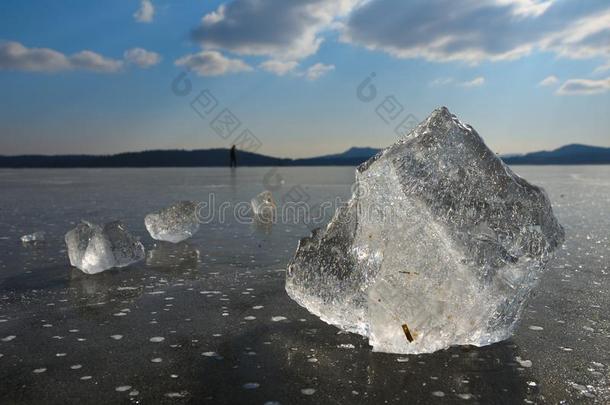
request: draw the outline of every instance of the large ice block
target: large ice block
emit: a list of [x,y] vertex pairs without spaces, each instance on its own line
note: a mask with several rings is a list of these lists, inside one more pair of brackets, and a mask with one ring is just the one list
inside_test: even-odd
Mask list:
[[174,243],[178,243],[191,237],[199,230],[200,224],[197,214],[197,203],[193,201],[181,201],[176,202],[165,208],[154,213],[148,214],[145,218],[145,226],[153,239]]
[[143,259],[145,255],[145,248],[138,239],[130,234],[124,225],[119,221],[107,223],[103,227],[83,220],[81,223],[64,235],[71,264],[88,274],[95,274],[114,267],[124,267]]
[[462,123],[444,107],[436,110],[407,136],[358,167],[356,171],[357,188],[350,201],[338,210],[328,226],[301,240],[287,271],[286,290],[293,299],[326,322],[367,337],[374,350],[395,353],[418,353],[431,352],[454,345],[487,345],[508,338],[515,327],[526,301],[554,250],[563,240],[563,230],[553,214],[549,200],[544,191],[518,176],[491,151],[473,128]]

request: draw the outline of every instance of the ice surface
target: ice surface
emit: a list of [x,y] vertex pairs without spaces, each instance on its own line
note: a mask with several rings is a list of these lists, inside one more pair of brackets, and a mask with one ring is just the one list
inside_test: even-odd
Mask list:
[[145,255],[145,249],[141,242],[129,233],[123,224],[119,221],[107,223],[104,227],[84,221],[65,234],[65,241],[68,248],[68,253],[71,264],[88,274],[95,274],[114,267],[123,267],[143,259]]
[[251,204],[253,211],[255,219],[262,222],[272,222],[275,217],[276,209],[276,204],[274,200],[271,192],[266,190],[262,192],[255,197],[251,200]]
[[153,239],[174,243],[178,243],[191,237],[199,230],[200,224],[197,215],[197,203],[192,201],[181,201],[172,204],[168,207],[154,213],[149,214],[145,218],[145,226]]
[[38,242],[44,241],[46,235],[44,231],[39,231],[32,233],[33,234],[24,235],[20,238],[23,243],[27,243]]
[[487,147],[474,129],[462,123],[444,107],[436,110],[406,137],[361,165],[356,172],[357,187],[350,201],[338,210],[325,230],[316,229],[310,237],[302,239],[287,272],[286,290],[293,299],[326,322],[367,337],[374,350],[395,353],[425,353],[461,344],[486,345],[508,338],[514,329],[528,297],[555,248],[563,241],[564,233],[553,214],[549,200],[544,191],[516,175]]

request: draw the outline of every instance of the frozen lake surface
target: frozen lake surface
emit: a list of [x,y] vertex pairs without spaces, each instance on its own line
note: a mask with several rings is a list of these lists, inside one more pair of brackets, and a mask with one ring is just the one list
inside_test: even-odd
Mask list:
[[[365,339],[327,325],[289,299],[284,290],[284,270],[300,238],[309,234],[312,224],[294,223],[289,217],[270,227],[250,224],[243,210],[254,196],[270,185],[278,202],[298,200],[317,207],[323,202],[349,198],[354,168],[287,168],[177,169],[0,170],[0,403],[278,403],[371,403],[603,403],[610,401],[610,166],[518,167],[513,169],[528,180],[545,188],[566,231],[566,240],[543,277],[513,339],[486,348],[458,347],[428,355],[395,355],[372,352]],[[140,237],[148,252],[145,261],[90,277],[69,265],[63,236],[82,219],[100,223],[118,219],[124,222],[133,234]],[[152,240],[144,227],[144,216],[177,200],[212,201],[215,213],[193,238],[175,245]],[[19,237],[38,231],[46,232],[46,242],[24,245]]]

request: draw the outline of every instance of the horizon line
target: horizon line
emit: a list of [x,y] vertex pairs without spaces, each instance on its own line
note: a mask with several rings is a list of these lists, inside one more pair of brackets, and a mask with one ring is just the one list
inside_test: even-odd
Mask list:
[[[185,152],[210,151],[215,150],[224,150],[229,151],[230,147],[212,147],[210,148],[202,148],[188,149],[184,148],[156,149],[146,149],[109,153],[96,154],[92,153],[55,153],[51,154],[37,153],[14,154],[8,155],[0,154],[0,157],[10,158],[23,157],[32,157],[36,156],[47,157],[74,156],[101,157],[107,157],[128,154],[134,154],[152,152],[170,152],[174,151]],[[280,157],[263,153],[257,151],[250,151],[246,149],[237,149],[238,152],[244,153],[249,153],[270,158],[286,160],[303,160],[312,159],[343,154],[353,149],[374,149],[379,151],[388,148],[386,147],[360,146],[352,146],[339,152],[330,152],[325,154],[306,157]],[[566,143],[552,149],[536,150],[528,152],[523,152],[495,153],[500,156],[505,156],[526,155],[531,153],[548,152],[552,152],[567,146],[581,146],[610,149],[610,146],[595,145],[579,143]]]

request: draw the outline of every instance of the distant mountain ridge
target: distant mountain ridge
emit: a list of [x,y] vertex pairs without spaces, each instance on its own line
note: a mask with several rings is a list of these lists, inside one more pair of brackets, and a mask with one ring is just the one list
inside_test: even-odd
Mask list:
[[[221,147],[216,149],[190,150],[157,150],[123,153],[112,155],[36,155],[0,156],[0,168],[58,168],[113,167],[220,167],[229,165],[229,150]],[[518,155],[506,155],[501,157],[507,164],[518,165],[567,165],[590,164],[610,164],[610,148],[576,144],[570,144],[551,151],[541,151]],[[380,149],[365,147],[353,147],[342,153],[301,159],[279,158],[238,150],[238,164],[242,166],[356,166],[378,153]]]
[[533,152],[521,155],[515,155],[502,157],[507,164],[553,165],[584,164],[610,164],[610,148],[585,145],[581,144],[570,144],[551,151],[545,151]]

